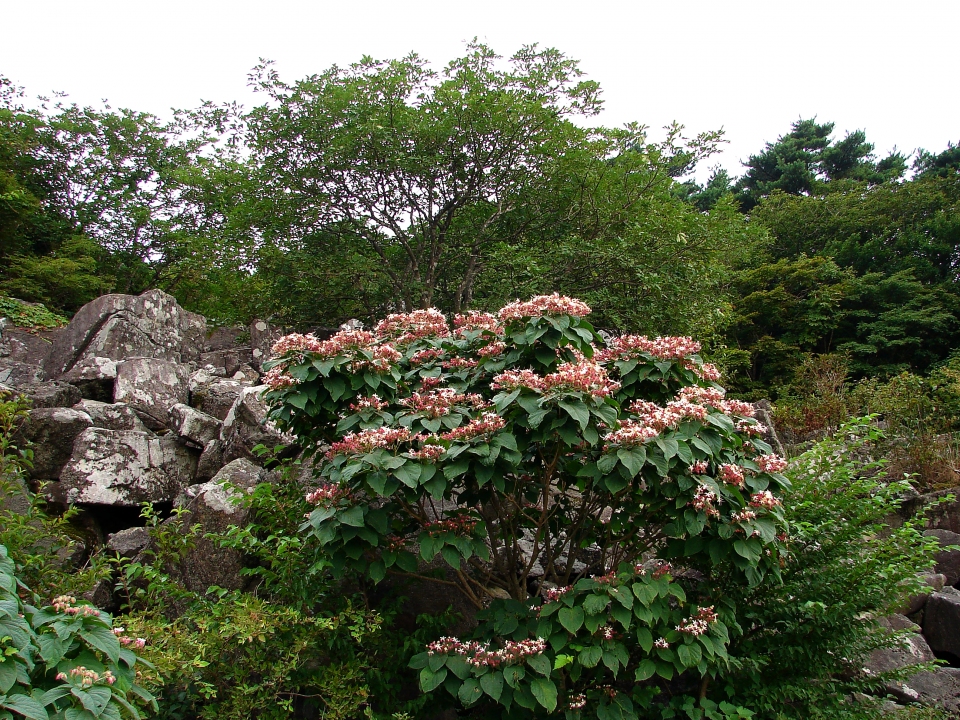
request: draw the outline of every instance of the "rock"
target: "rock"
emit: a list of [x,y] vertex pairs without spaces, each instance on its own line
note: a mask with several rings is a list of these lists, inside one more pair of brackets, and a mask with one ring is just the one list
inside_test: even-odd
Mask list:
[[243,388],[224,420],[221,435],[225,462],[244,457],[253,458],[252,449],[260,443],[271,449],[281,446],[284,450],[291,449],[296,439],[290,435],[280,432],[273,423],[267,419],[268,409],[260,396],[266,389],[266,385]]
[[960,710],[960,669],[949,667],[943,667],[930,672],[922,672],[912,677],[904,684],[906,692],[902,700],[908,702],[918,702],[923,705],[942,707],[954,717]]
[[53,342],[61,332],[61,329],[30,331],[16,327],[6,326],[0,333],[0,358],[6,361],[42,366],[53,346]]
[[938,592],[943,590],[946,585],[946,576],[936,573],[929,573],[922,576],[924,581],[931,590],[909,598],[906,605],[902,610],[903,615],[911,615],[919,611],[924,607],[931,592]]
[[217,350],[201,354],[198,362],[201,367],[212,367],[223,377],[230,377],[240,370],[242,366],[248,365],[254,361],[251,347],[242,347]]
[[[935,571],[946,576],[946,584],[953,586],[960,580],[960,549],[955,550],[942,550],[935,555],[936,562]],[[936,537],[941,547],[955,545],[960,548],[960,533],[940,528],[924,531],[924,536]]]
[[33,444],[33,465],[28,472],[30,477],[36,479],[56,479],[67,462],[70,458],[75,439],[85,430],[93,426],[93,421],[87,413],[72,408],[60,407],[48,407],[30,410],[25,420],[16,433],[14,443],[21,446],[25,441]]
[[192,406],[222,421],[225,420],[244,387],[241,383],[231,380],[217,380],[202,386],[198,386],[197,390],[191,392],[191,402]]
[[147,428],[134,410],[124,403],[108,403],[85,399],[74,405],[74,409],[86,412],[91,418],[95,427],[113,430],[136,430],[146,432]]
[[205,446],[199,459],[195,479],[198,482],[204,482],[213,478],[224,464],[223,459],[223,448],[220,440],[218,438],[210,440]]
[[249,330],[250,334],[250,343],[252,347],[251,353],[254,367],[261,367],[263,362],[269,359],[271,355],[271,349],[274,343],[284,334],[282,329],[272,327],[269,322],[262,320],[255,320],[250,326]]
[[204,536],[208,533],[223,533],[232,525],[244,525],[247,521],[250,511],[239,503],[241,497],[266,479],[266,471],[245,459],[237,459],[222,468],[210,482],[190,487],[178,497],[175,504],[188,510],[190,515],[183,517],[185,528],[199,523],[200,530],[194,546],[182,558],[179,568],[182,583],[189,590],[203,592],[213,585],[230,589],[240,589],[244,583],[240,572],[243,567],[243,556],[238,550],[220,547]]
[[[216,352],[216,351],[237,349],[244,345],[248,345],[249,333],[248,329],[243,327],[219,327],[208,331],[205,338],[204,347],[205,352]],[[249,353],[250,347],[245,348]]]
[[174,362],[152,358],[136,358],[119,363],[114,393],[115,402],[124,402],[134,409],[148,427],[155,430],[167,427],[170,421],[169,409],[179,403],[186,403],[189,398],[188,389],[188,374],[186,368]]
[[28,515],[31,505],[31,498],[27,487],[22,478],[15,474],[0,479],[3,483],[0,488],[0,518],[5,511],[17,515]]
[[118,554],[122,557],[134,557],[149,544],[151,538],[148,530],[144,527],[132,527],[112,534],[108,536],[106,545],[107,549]]
[[110,580],[102,579],[95,584],[93,588],[83,593],[82,598],[102,610],[109,612],[115,612],[118,608],[113,595],[113,584]]
[[935,592],[928,597],[924,610],[923,625],[923,632],[931,648],[937,652],[948,652],[960,658],[960,593],[956,594],[941,592]]
[[248,364],[242,364],[234,374],[229,379],[248,385],[255,385],[259,383],[260,377],[260,373]]
[[118,360],[100,357],[86,357],[70,370],[62,375],[60,379],[77,387],[84,398],[106,402],[112,402],[114,398],[114,387],[117,374]]
[[43,368],[38,365],[15,361],[0,359],[0,383],[13,387],[18,387],[22,385],[42,382],[44,378]]
[[767,431],[764,433],[763,440],[770,445],[774,453],[783,457],[787,457],[784,447],[776,431],[773,418],[772,406],[768,400],[762,400],[754,404],[756,420],[766,427]]
[[79,503],[124,506],[137,506],[145,502],[170,502],[192,482],[197,464],[197,453],[186,448],[171,435],[159,438],[147,432],[131,430],[110,430],[99,428],[87,428],[75,440],[73,453],[60,475],[60,486],[70,504]]
[[219,438],[222,426],[221,421],[201,411],[181,403],[170,408],[171,427],[183,438],[192,442],[199,448],[203,448],[211,441]]
[[53,381],[25,384],[17,388],[17,392],[22,394],[30,399],[33,408],[50,408],[57,407],[68,408],[73,406],[81,400],[81,394],[77,388],[65,382]]
[[45,364],[46,377],[57,378],[89,359],[99,357],[117,360],[138,356],[181,362],[196,360],[203,350],[206,321],[200,316],[183,310],[172,296],[155,289],[136,296],[111,294],[99,297],[81,308],[68,325],[57,335]]

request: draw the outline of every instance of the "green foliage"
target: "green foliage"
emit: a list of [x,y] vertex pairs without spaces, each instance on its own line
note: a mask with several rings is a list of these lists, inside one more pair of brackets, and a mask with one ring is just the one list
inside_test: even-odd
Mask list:
[[[457,317],[455,333],[435,309],[388,317],[373,333],[345,331],[324,342],[299,334],[280,341],[267,378],[276,421],[308,443],[332,442],[320,471],[321,487],[307,496],[317,506],[301,528],[326,552],[335,574],[350,573],[378,584],[389,572],[454,584],[479,607],[491,608],[475,637],[480,644],[447,639],[416,660],[424,692],[443,686],[464,705],[492,704],[504,712],[552,712],[560,704],[577,706],[581,693],[598,717],[659,707],[660,684],[687,672],[699,681],[726,668],[727,627],[736,625],[736,610],[706,584],[673,582],[668,567],[642,568],[642,554],[651,550],[710,576],[721,567],[753,584],[778,573],[779,502],[772,493],[786,480],[776,472],[780,462],[760,439],[750,406],[722,400],[723,392],[702,379],[713,375],[696,354],[699,346],[688,338],[620,337],[607,345],[583,317],[590,310],[581,302],[553,295],[503,307],[499,317],[479,314]],[[535,563],[543,564],[542,590],[555,586],[564,599],[531,599],[528,584]],[[447,565],[450,580],[436,577],[419,562]]]
[[66,318],[49,310],[43,304],[34,304],[21,301],[15,298],[0,295],[0,316],[8,319],[14,326],[37,330],[61,327],[67,323]]
[[[876,472],[882,464],[869,461],[879,435],[869,418],[853,421],[794,461],[786,472],[792,483],[784,495],[785,513],[790,523],[789,549],[779,584],[766,584],[747,589],[739,585],[729,585],[730,598],[743,610],[737,616],[744,632],[733,638],[729,651],[740,667],[721,681],[730,700],[755,709],[758,718],[863,718],[863,711],[845,700],[852,692],[877,692],[890,677],[862,673],[865,660],[874,649],[898,647],[905,633],[883,631],[877,621],[901,607],[906,598],[923,590],[922,576],[932,565],[937,542],[922,535],[923,525],[919,518],[894,528],[886,523],[898,510],[908,483],[883,481]],[[918,670],[916,666],[896,672],[895,677],[908,677]]]
[[111,617],[88,604],[77,604],[73,597],[64,595],[55,598],[52,604],[39,609],[23,602],[19,594],[30,592],[16,577],[14,563],[4,546],[0,544],[0,719],[12,720],[15,715],[34,720],[97,720],[118,720],[124,716],[139,720],[145,707],[157,710],[153,696],[137,683],[136,666],[145,662],[130,649],[138,645],[136,639],[123,635],[123,628],[113,628]]

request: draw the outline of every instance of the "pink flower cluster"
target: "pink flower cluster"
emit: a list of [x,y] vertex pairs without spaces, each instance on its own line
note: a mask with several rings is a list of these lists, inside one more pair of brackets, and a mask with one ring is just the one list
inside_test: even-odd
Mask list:
[[302,352],[321,352],[324,346],[323,342],[311,334],[302,335],[304,334],[293,333],[280,338],[272,345],[271,352],[273,356],[278,357],[293,351]]
[[506,349],[505,343],[498,341],[494,341],[481,348],[477,352],[477,354],[485,358],[498,356],[504,353]]
[[442,388],[421,393],[414,392],[410,396],[399,401],[400,404],[417,412],[423,413],[430,418],[437,418],[449,414],[454,406],[468,404],[474,407],[484,407],[488,406],[479,394],[462,394],[451,388]]
[[671,646],[668,643],[665,638],[661,637],[654,641],[653,646],[659,649],[667,649]]
[[350,405],[350,409],[355,412],[360,412],[364,410],[371,409],[378,411],[385,409],[388,405],[388,403],[380,398],[376,393],[370,396],[363,398],[359,398],[357,402]]
[[272,390],[276,390],[290,387],[297,384],[296,380],[286,373],[286,368],[278,365],[273,367],[264,375],[263,382]]
[[543,386],[544,378],[531,370],[526,369],[520,370],[509,370],[495,376],[491,384],[492,389],[512,390],[520,388],[525,388],[534,390],[539,392],[543,392]]
[[429,337],[446,337],[451,334],[445,316],[438,310],[434,308],[418,310],[408,313],[391,314],[376,326],[375,331],[380,337],[392,337],[398,345],[404,345],[417,340]]
[[546,641],[540,638],[517,641],[509,640],[504,641],[504,648],[497,650],[490,650],[488,644],[483,644],[473,641],[463,642],[453,637],[443,637],[427,645],[427,653],[432,656],[436,654],[443,655],[456,654],[465,657],[467,663],[475,667],[490,667],[494,668],[504,665],[520,664],[528,657],[542,654],[546,648]]
[[147,642],[145,638],[135,638],[124,635],[125,629],[122,627],[117,627],[112,630],[113,634],[117,636],[120,644],[125,647],[133,647],[137,649],[141,649],[144,648]]
[[459,357],[452,357],[452,358],[441,363],[441,368],[452,370],[474,368],[478,366],[478,361],[471,359]]
[[116,678],[111,671],[106,670],[102,673],[90,670],[83,666],[77,666],[70,670],[69,676],[62,672],[58,673],[55,678],[59,681],[66,681],[71,678],[78,683],[82,689],[89,688],[101,682],[111,686],[115,683]]
[[444,380],[442,377],[422,377],[421,380],[421,387],[422,391],[426,391],[438,387],[443,384]]
[[569,315],[575,317],[583,317],[591,313],[591,307],[579,300],[554,293],[550,295],[537,296],[525,302],[517,300],[501,308],[497,315],[501,321],[516,319],[532,318],[544,316]]
[[735,523],[746,522],[756,519],[756,512],[749,509],[744,509],[744,510],[732,513],[731,516],[731,521]]
[[702,475],[707,473],[708,469],[708,462],[705,460],[698,460],[688,467],[692,474]]
[[630,447],[640,445],[658,436],[658,431],[651,427],[643,423],[628,419],[621,421],[619,429],[607,434],[604,438],[607,446],[615,446]]
[[586,695],[582,693],[570,695],[567,704],[567,708],[570,710],[578,710],[582,709],[586,706],[587,700]]
[[423,445],[420,450],[411,451],[409,454],[413,459],[429,462],[435,462],[440,459],[446,450],[443,446],[428,443]]
[[666,407],[660,407],[654,403],[642,400],[633,401],[628,407],[629,411],[639,416],[639,422],[652,428],[659,433],[666,429],[675,427],[686,418],[702,421],[707,417],[707,408],[681,397],[682,398],[668,402]]
[[744,474],[744,469],[738,465],[729,463],[725,463],[720,466],[720,479],[729,484],[739,487],[743,486],[745,481]]
[[474,311],[470,311],[465,315],[456,315],[454,318],[455,334],[459,336],[463,336],[465,332],[470,331],[486,330],[498,334],[503,334],[504,330],[497,317],[489,313]]
[[710,625],[717,621],[718,617],[712,605],[710,607],[698,609],[698,612],[684,623],[676,627],[677,631],[695,636],[704,635],[708,630]]
[[319,506],[328,507],[335,504],[342,499],[349,499],[351,496],[349,489],[343,486],[329,484],[320,487],[306,494],[305,499],[310,504]]
[[617,634],[613,627],[606,625],[597,628],[597,634],[601,637],[606,640],[614,640]]
[[720,380],[721,374],[716,365],[709,363],[703,363],[702,365],[698,365],[694,364],[688,365],[699,378],[712,382],[716,382]]
[[53,608],[57,612],[69,615],[78,616],[95,616],[99,615],[99,610],[93,606],[87,605],[77,606],[75,597],[71,596],[62,595],[55,598],[52,603]]
[[480,417],[472,420],[466,425],[461,426],[441,435],[441,439],[452,441],[468,441],[477,437],[486,436],[496,432],[504,428],[506,423],[503,418],[492,412],[484,412]]
[[739,420],[736,424],[736,430],[739,432],[749,436],[761,436],[767,432],[767,427],[759,422],[748,420]]
[[417,352],[411,357],[410,361],[411,365],[420,365],[434,361],[444,356],[444,351],[437,348],[427,348]]
[[781,501],[777,498],[768,490],[764,490],[753,494],[750,501],[750,506],[758,508],[764,508],[768,510],[771,510],[781,505]]
[[690,503],[696,509],[705,512],[708,517],[719,517],[720,513],[714,506],[720,502],[720,498],[715,493],[705,486],[700,485]]
[[606,349],[600,353],[602,362],[620,359],[633,359],[638,357],[641,352],[660,360],[672,360],[681,359],[699,352],[701,348],[701,344],[688,337],[657,337],[652,340],[644,336],[627,335],[612,339]]
[[761,472],[776,473],[782,472],[788,466],[788,461],[781,457],[775,454],[759,456],[756,461]]
[[680,390],[680,397],[689,401],[702,403],[713,407],[728,415],[736,415],[747,418],[755,417],[756,409],[749,403],[738,400],[725,400],[725,390],[709,387],[689,386]]
[[423,528],[431,537],[435,537],[443,533],[452,533],[456,535],[471,535],[479,520],[465,513],[461,513],[452,517],[424,524]]
[[518,388],[527,388],[543,394],[553,391],[566,392],[584,392],[596,397],[607,397],[621,387],[618,383],[610,379],[605,369],[597,363],[585,359],[561,364],[555,372],[542,377],[529,369],[506,371],[494,377],[491,387],[495,389],[512,390]]
[[392,364],[397,362],[402,358],[402,354],[390,345],[386,344],[375,347],[372,351],[372,360],[359,359],[350,365],[351,370],[354,371],[368,367],[379,373],[383,373],[388,372]]
[[332,444],[326,456],[329,460],[339,454],[350,454],[354,455],[365,454],[377,449],[384,449],[409,440],[411,436],[410,430],[406,428],[391,428],[385,426],[349,434],[340,441]]
[[359,330],[345,330],[337,333],[328,340],[322,341],[312,335],[290,334],[279,339],[272,347],[272,355],[277,356],[287,355],[295,351],[301,353],[308,352],[326,358],[335,357],[343,354],[372,346],[376,341],[375,336],[370,332]]
[[567,593],[572,590],[572,586],[564,586],[566,587],[548,588],[544,590],[543,595],[545,602],[557,602]]

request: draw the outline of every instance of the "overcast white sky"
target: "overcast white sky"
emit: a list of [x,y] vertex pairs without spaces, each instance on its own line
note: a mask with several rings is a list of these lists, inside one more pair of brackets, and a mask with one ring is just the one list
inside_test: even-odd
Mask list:
[[167,116],[170,108],[196,107],[201,100],[257,102],[246,86],[246,75],[261,57],[275,60],[282,78],[290,80],[358,60],[365,53],[384,60],[415,51],[438,66],[463,53],[464,42],[475,36],[506,56],[527,42],[553,46],[580,60],[588,76],[602,84],[606,109],[600,121],[607,126],[635,120],[657,129],[675,119],[693,132],[723,127],[730,145],[716,161],[739,174],[739,162],[786,131],[795,119],[813,116],[836,123],[838,138],[847,130],[863,129],[882,155],[895,147],[908,153],[920,146],[935,152],[960,139],[960,61],[956,41],[960,12],[959,0],[833,0],[632,0],[543,1],[521,0],[368,0],[364,1],[296,0],[168,0],[159,3],[128,0],[7,0],[0,16],[0,72],[35,95],[61,90],[80,104],[95,104],[106,97],[112,104]]

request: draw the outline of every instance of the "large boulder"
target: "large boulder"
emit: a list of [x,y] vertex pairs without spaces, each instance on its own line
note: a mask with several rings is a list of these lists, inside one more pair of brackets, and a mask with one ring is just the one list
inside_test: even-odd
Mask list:
[[172,296],[156,289],[137,296],[111,294],[99,297],[79,310],[66,328],[57,335],[45,364],[47,378],[57,378],[96,356],[116,360],[139,356],[185,362],[197,359],[203,350],[206,321],[202,316],[183,310]]
[[146,432],[148,429],[134,410],[124,403],[108,403],[87,399],[83,399],[73,408],[84,412],[90,416],[93,422],[92,426],[112,430],[136,430]]
[[43,365],[53,346],[53,342],[62,331],[59,329],[30,331],[9,325],[5,325],[0,331],[0,359],[12,362],[19,362],[34,365]]
[[193,481],[199,454],[187,448],[172,435],[157,437],[150,433],[132,430],[108,430],[100,428],[88,428],[79,435],[74,444],[73,453],[60,475],[60,484],[68,503],[107,505],[132,507],[147,502],[170,502]]
[[173,406],[169,411],[170,415],[171,426],[180,436],[200,449],[204,448],[207,444],[220,436],[222,425],[220,420],[188,405],[181,403]]
[[195,544],[182,558],[179,568],[180,580],[191,591],[202,592],[214,585],[230,589],[240,589],[244,583],[240,572],[243,567],[243,556],[238,550],[219,546],[204,536],[209,533],[223,533],[232,525],[245,525],[250,511],[239,502],[244,494],[250,492],[259,484],[267,480],[267,472],[246,459],[237,459],[223,467],[210,482],[188,488],[177,498],[175,505],[186,509],[189,514],[183,518],[183,527],[201,526]]
[[[191,382],[191,404],[201,411],[222,421],[226,418],[245,386],[239,381],[216,379],[209,375],[205,374],[201,379],[212,378],[206,382]],[[196,378],[197,373],[192,377]]]
[[923,620],[923,632],[931,648],[937,652],[946,652],[960,658],[960,593],[953,591],[951,592],[936,592],[930,595],[924,607]]
[[249,329],[242,327],[218,327],[207,332],[205,339],[204,348],[205,352],[214,352],[222,350],[229,350],[244,347],[249,353]]
[[43,381],[44,377],[43,369],[40,365],[16,361],[7,360],[0,358],[0,383],[13,387],[17,387],[27,384],[34,384]]
[[81,400],[81,394],[77,388],[65,382],[51,381],[19,385],[17,392],[27,397],[31,402],[32,408],[50,408],[59,407],[68,408],[73,406]]
[[253,363],[253,356],[251,347],[242,347],[217,350],[203,353],[200,357],[198,363],[201,367],[210,368],[217,374],[223,377],[230,377],[240,370],[242,366]]
[[268,417],[268,408],[261,397],[267,386],[244,387],[224,420],[221,435],[225,463],[243,457],[254,458],[252,451],[254,447],[261,444],[270,449],[281,448],[281,454],[294,447],[295,437],[281,432]]
[[[947,585],[956,585],[960,579],[960,533],[940,528],[924,531],[924,536],[936,537],[942,549],[935,556],[936,563],[935,572],[945,575]],[[956,550],[944,549],[951,546],[959,546]]]
[[181,403],[186,403],[189,397],[188,385],[189,375],[185,367],[175,362],[152,358],[134,358],[118,364],[117,376],[114,391],[114,400],[128,405],[133,408],[149,428],[154,430],[168,427],[170,420],[170,408]]
[[918,703],[922,705],[940,707],[950,713],[950,717],[957,717],[960,712],[960,669],[951,667],[942,667],[930,672],[919,673],[908,680],[904,685],[907,691],[900,699],[905,702]]
[[106,402],[112,402],[114,394],[114,388],[117,372],[118,360],[100,357],[85,357],[72,368],[61,376],[61,380],[77,387],[84,398]]
[[71,456],[75,439],[85,430],[93,426],[93,421],[87,413],[72,408],[54,407],[31,409],[16,434],[14,444],[21,445],[25,442],[32,444],[33,454],[32,466],[29,470],[30,477],[37,479],[56,479]]
[[108,550],[117,554],[123,557],[132,558],[137,556],[150,542],[150,537],[149,530],[145,527],[132,527],[113,533],[108,536],[106,546]]

